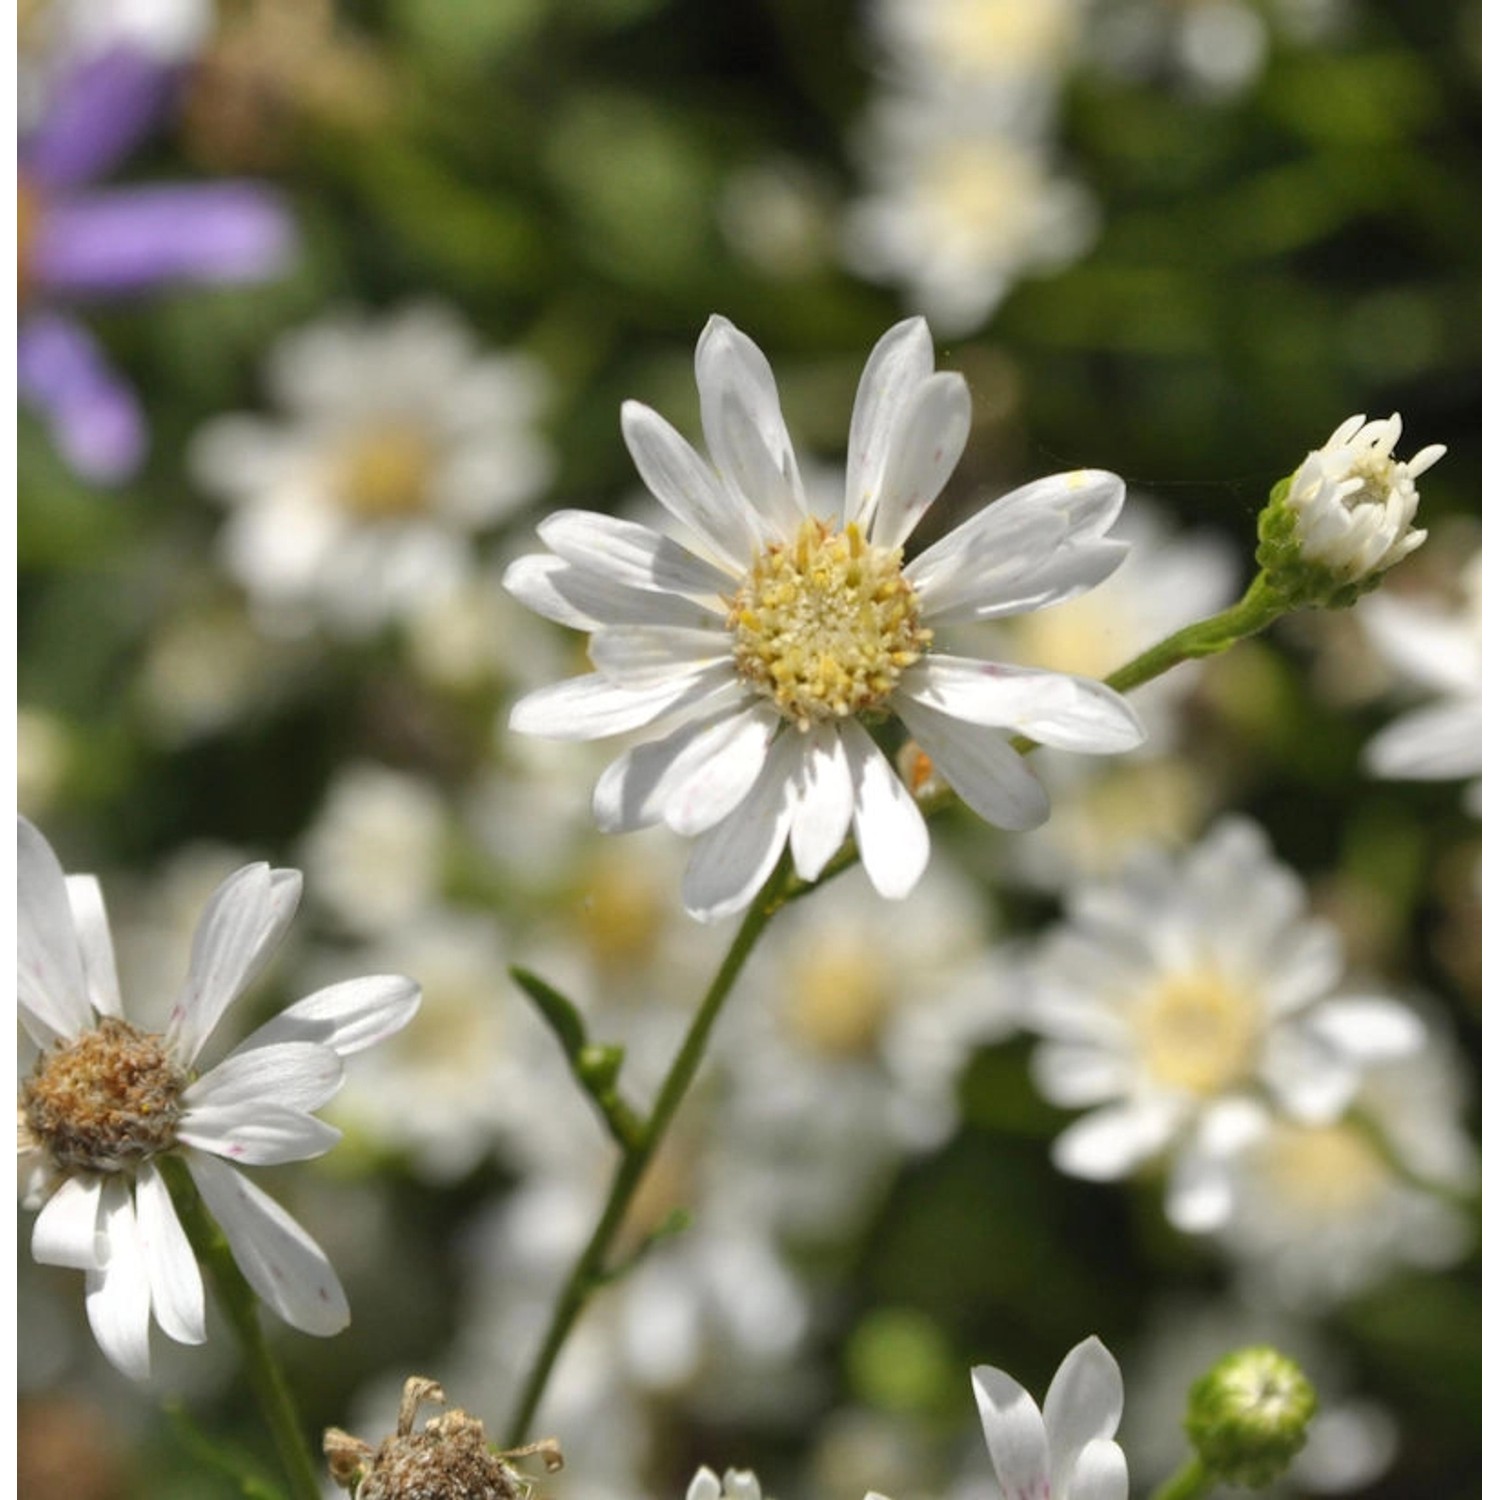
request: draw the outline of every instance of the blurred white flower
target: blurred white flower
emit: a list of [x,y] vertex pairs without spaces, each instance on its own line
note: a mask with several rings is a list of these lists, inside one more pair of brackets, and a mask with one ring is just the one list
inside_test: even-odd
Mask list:
[[1059,269],[1082,255],[1094,235],[1096,212],[1084,189],[1053,174],[1035,131],[992,119],[988,110],[960,109],[913,94],[882,99],[871,112],[855,152],[865,165],[866,192],[851,205],[845,233],[846,258],[858,275],[903,286],[907,304],[925,314],[942,334],[966,334],[982,326],[1020,277]]
[[471,536],[508,516],[543,491],[553,472],[553,455],[535,427],[546,384],[541,369],[526,356],[483,353],[456,314],[436,304],[419,304],[382,317],[335,316],[283,337],[269,357],[268,384],[285,417],[277,422],[243,415],[216,418],[196,436],[189,457],[198,481],[233,510],[220,541],[227,567],[249,592],[265,629],[292,633],[322,622],[346,634],[367,635],[460,582],[471,566]]
[[665,722],[670,732],[617,758],[597,783],[593,808],[602,828],[619,833],[661,822],[697,841],[683,882],[687,910],[704,921],[744,909],[789,844],[797,874],[815,879],[853,829],[870,882],[888,899],[908,895],[928,862],[927,824],[860,719],[896,713],[960,796],[997,827],[1033,827],[1047,816],[1046,794],[1008,741],[1013,732],[1083,753],[1116,753],[1141,741],[1130,705],[1097,682],[931,653],[932,626],[1024,612],[1089,589],[1118,564],[1121,546],[1104,536],[1124,496],[1119,479],[1095,470],[1052,476],[995,501],[905,567],[901,546],[953,471],[969,431],[970,401],[960,376],[935,372],[931,336],[920,318],[896,325],[873,350],[855,399],[843,516],[811,515],[767,361],[759,348],[724,319],[711,318],[698,344],[697,374],[712,468],[651,409],[628,402],[622,415],[627,443],[653,494],[696,537],[697,551],[627,521],[572,510],[555,514],[538,529],[553,553],[520,559],[506,574],[507,588],[540,613],[588,633],[595,672],[527,695],[512,710],[512,729],[551,738],[588,741]]
[[1038,1087],[1054,1104],[1091,1109],[1055,1142],[1054,1158],[1064,1171],[1094,1179],[1121,1178],[1163,1151],[1171,1154],[1166,1214],[1179,1229],[1197,1233],[1223,1225],[1233,1209],[1232,1157],[1270,1129],[1277,1116],[1321,1127],[1348,1106],[1366,1066],[1416,1051],[1424,1030],[1410,1009],[1391,999],[1333,995],[1343,972],[1342,945],[1331,925],[1306,916],[1304,892],[1293,871],[1276,863],[1262,831],[1239,819],[1223,821],[1195,848],[1176,861],[1157,851],[1143,852],[1113,882],[1082,885],[1069,902],[1069,921],[1042,941],[1030,978],[1028,1023],[1046,1038],[1033,1058]]
[[91,876],[66,877],[46,840],[22,819],[18,831],[18,1017],[40,1054],[20,1090],[19,1174],[27,1205],[41,1208],[33,1228],[32,1253],[39,1262],[84,1270],[89,1320],[105,1357],[134,1379],[148,1376],[150,1320],[179,1343],[201,1343],[205,1339],[203,1281],[157,1161],[168,1154],[181,1159],[252,1288],[281,1318],[309,1333],[329,1335],[348,1324],[348,1307],[337,1278],[322,1251],[284,1210],[227,1164],[266,1165],[321,1156],[339,1135],[313,1114],[342,1084],[344,1056],[379,1042],[406,1023],[418,1007],[419,989],[404,977],[374,976],[331,986],[284,1010],[210,1070],[197,1075],[194,1064],[226,1010],[264,965],[293,916],[302,883],[297,872],[250,864],[223,884],[207,906],[195,935],[189,973],[164,1034],[147,1032],[124,1019],[108,922],[98,884]]
[[383,933],[407,921],[435,899],[442,883],[448,820],[442,796],[429,779],[372,763],[354,763],[340,769],[312,826],[303,838],[300,852],[311,894],[351,931],[368,936]]
[[1403,714],[1372,738],[1365,748],[1364,763],[1374,775],[1395,779],[1447,780],[1479,775],[1482,758],[1482,683],[1481,554],[1477,552],[1459,578],[1459,599],[1447,605],[1436,599],[1415,599],[1382,592],[1362,602],[1356,613],[1374,647],[1399,676],[1436,695],[1436,702]]
[[1042,1407],[1010,1376],[990,1365],[972,1370],[973,1386],[987,1445],[1004,1500],[1035,1496],[1058,1500],[1127,1500],[1128,1480],[1125,1454],[1113,1439],[1123,1412],[1123,1387],[1117,1363],[1097,1337],[1090,1337],[1067,1354],[1050,1384]]
[[717,1474],[705,1466],[698,1469],[686,1492],[686,1500],[762,1500],[761,1486],[755,1474],[747,1470],[726,1470],[721,1481]]
[[1415,481],[1446,453],[1444,445],[1428,445],[1407,462],[1394,459],[1393,451],[1403,429],[1399,414],[1367,422],[1361,414],[1345,420],[1319,450],[1311,452],[1292,476],[1284,501],[1296,516],[1296,532],[1301,560],[1321,565],[1343,582],[1357,582],[1382,573],[1423,543],[1427,532],[1412,529],[1419,499]]

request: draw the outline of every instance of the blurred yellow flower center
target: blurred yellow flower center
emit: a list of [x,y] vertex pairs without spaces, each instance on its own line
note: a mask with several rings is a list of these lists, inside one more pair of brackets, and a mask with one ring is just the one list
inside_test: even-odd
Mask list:
[[743,679],[774,702],[783,715],[805,731],[815,722],[879,710],[895,687],[902,670],[916,661],[931,639],[931,632],[919,627],[917,595],[901,573],[902,549],[870,546],[857,524],[836,532],[819,520],[808,518],[790,543],[774,543],[757,558],[747,578],[731,601],[726,624],[734,636],[734,660]]
[[171,1059],[162,1036],[140,1031],[123,1020],[105,1016],[97,1027],[68,1042],[58,1042],[42,1053],[22,1087],[20,1103],[22,1145],[45,1149],[61,1171],[100,1173],[120,1172],[172,1147],[181,1110],[180,1097],[189,1075]]
[[1076,31],[1076,17],[1071,5],[1048,0],[953,0],[935,7],[937,48],[945,63],[961,71],[983,73],[1043,62],[1061,53],[1071,42]]
[[799,956],[785,1000],[787,1021],[796,1038],[811,1050],[831,1056],[868,1056],[874,1049],[891,1004],[888,967],[870,945],[852,936],[819,940],[816,947]]
[[1014,647],[1006,654],[1017,663],[1102,680],[1132,654],[1121,644],[1118,616],[1107,600],[1101,605],[1094,594],[1017,618],[1013,623]]
[[1246,1077],[1251,1068],[1263,1018],[1256,1000],[1209,968],[1168,977],[1142,999],[1136,1015],[1141,1058],[1153,1081],[1203,1097],[1214,1096]]
[[360,517],[372,520],[395,519],[416,515],[429,507],[430,487],[437,456],[431,437],[415,427],[396,424],[359,434],[343,452],[339,467],[339,495],[346,508]]
[[932,165],[922,193],[924,211],[929,219],[941,226],[958,251],[974,255],[984,248],[1007,244],[1019,236],[1040,195],[1039,174],[1021,153],[994,138],[950,142]]
[[1260,1161],[1277,1196],[1298,1214],[1325,1221],[1335,1221],[1364,1211],[1381,1196],[1391,1182],[1390,1171],[1369,1141],[1348,1124],[1308,1127],[1282,1124],[1261,1149]]
[[583,884],[584,894],[580,923],[582,939],[599,968],[610,975],[637,972],[653,958],[667,916],[659,884],[642,876],[637,854],[621,855],[610,848],[589,863]]

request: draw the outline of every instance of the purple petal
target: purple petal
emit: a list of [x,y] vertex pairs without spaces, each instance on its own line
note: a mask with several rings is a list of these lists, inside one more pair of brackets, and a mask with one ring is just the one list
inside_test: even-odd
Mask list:
[[105,483],[123,480],[139,465],[147,446],[143,415],[132,391],[110,368],[91,336],[71,318],[39,313],[23,321],[18,340],[18,389],[21,396],[47,424],[55,445],[67,463],[84,478]]
[[227,182],[124,188],[80,196],[42,207],[28,257],[27,274],[36,288],[75,295],[117,295],[147,290],[172,281],[227,282],[264,279],[284,269],[293,248],[293,227],[280,196],[252,182]]
[[125,158],[140,142],[162,114],[173,90],[174,72],[146,54],[128,47],[116,47],[93,57],[62,80],[49,112],[22,147],[22,175],[45,189],[70,186],[99,178]]

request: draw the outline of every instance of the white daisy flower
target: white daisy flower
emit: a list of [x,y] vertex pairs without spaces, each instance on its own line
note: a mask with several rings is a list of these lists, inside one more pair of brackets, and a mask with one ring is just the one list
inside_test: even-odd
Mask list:
[[697,375],[711,467],[653,410],[628,401],[623,412],[624,437],[651,492],[692,537],[691,548],[629,521],[576,511],[557,512],[538,529],[553,554],[522,558],[507,571],[506,587],[541,614],[592,634],[590,654],[597,671],[529,694],[512,709],[513,730],[563,740],[594,739],[658,724],[670,732],[615,759],[595,787],[594,814],[608,832],[660,823],[698,840],[684,879],[687,910],[704,921],[745,908],[789,844],[798,876],[816,879],[852,828],[868,875],[881,895],[899,899],[913,888],[928,860],[927,825],[864,722],[897,714],[956,792],[997,827],[1032,828],[1047,817],[1047,796],[1009,740],[1012,734],[1093,754],[1131,749],[1142,739],[1134,712],[1116,692],[1087,680],[934,652],[934,627],[1019,613],[1074,596],[1111,573],[1125,549],[1104,535],[1124,500],[1119,478],[1088,470],[1042,479],[996,501],[906,565],[902,546],[953,470],[969,431],[970,397],[959,375],[935,372],[931,336],[921,318],[898,324],[876,344],[855,397],[843,514],[811,514],[767,360],[727,319],[711,318],[698,344]]
[[544,392],[543,371],[524,356],[484,353],[454,312],[426,303],[384,317],[335,316],[283,337],[270,358],[269,384],[286,417],[278,422],[238,414],[215,419],[196,437],[189,457],[200,483],[233,508],[220,543],[228,569],[249,592],[267,628],[286,633],[320,622],[358,636],[408,615],[464,578],[471,564],[471,536],[506,517],[546,488],[554,459],[534,427]]
[[994,1367],[982,1366],[972,1370],[973,1386],[987,1445],[1004,1500],[1023,1500],[1044,1495],[1052,1500],[1126,1500],[1128,1481],[1125,1454],[1113,1439],[1123,1411],[1123,1388],[1118,1364],[1095,1336],[1074,1347],[1058,1368],[1041,1407],[1014,1379]]
[[1435,702],[1402,715],[1377,734],[1365,747],[1364,764],[1374,775],[1394,779],[1444,780],[1466,778],[1480,774],[1482,757],[1482,677],[1481,556],[1477,551],[1459,579],[1461,595],[1455,606],[1445,608],[1439,602],[1379,594],[1363,603],[1357,614],[1377,652],[1406,680],[1437,695]]
[[226,1008],[260,971],[290,921],[301,889],[298,872],[250,864],[226,881],[211,899],[195,934],[189,973],[164,1034],[148,1033],[124,1019],[109,928],[98,883],[90,876],[66,877],[42,834],[20,819],[18,837],[19,1021],[41,1052],[20,1090],[20,1175],[27,1206],[40,1206],[31,1241],[37,1261],[85,1271],[88,1318],[105,1357],[134,1379],[148,1376],[150,1319],[180,1343],[201,1343],[205,1337],[203,1281],[157,1162],[168,1153],[182,1160],[251,1287],[282,1319],[311,1334],[332,1335],[348,1324],[347,1301],[326,1256],[298,1224],[229,1164],[264,1165],[307,1159],[327,1152],[339,1133],[312,1115],[341,1085],[343,1056],[378,1042],[407,1023],[420,1001],[417,986],[403,977],[375,976],[332,985],[285,1010],[201,1076],[194,1065]]
[[1230,1158],[1280,1117],[1311,1123],[1329,1122],[1350,1103],[1367,1065],[1416,1051],[1424,1030],[1407,1006],[1370,996],[1333,997],[1343,969],[1342,945],[1331,925],[1305,916],[1305,895],[1293,872],[1275,862],[1263,833],[1249,822],[1227,819],[1181,859],[1145,851],[1112,882],[1082,885],[1069,904],[1070,921],[1043,943],[1031,974],[1030,1025],[1047,1038],[1034,1057],[1040,1092],[1057,1105],[1091,1109],[1054,1144],[1055,1160],[1064,1171],[1100,1181],[1122,1177],[1163,1151],[1172,1153],[1166,1214],[1179,1229],[1198,1233],[1221,1225],[1232,1211]]
[[1321,448],[1310,453],[1291,478],[1284,502],[1294,514],[1300,559],[1323,566],[1343,583],[1353,583],[1381,574],[1422,544],[1427,534],[1412,527],[1419,499],[1415,481],[1444,455],[1446,447],[1431,444],[1403,463],[1392,456],[1403,427],[1399,414],[1369,422],[1360,414],[1342,422]]

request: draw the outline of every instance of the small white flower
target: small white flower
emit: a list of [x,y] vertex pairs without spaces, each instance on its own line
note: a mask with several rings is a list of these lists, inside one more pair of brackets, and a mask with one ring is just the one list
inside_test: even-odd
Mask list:
[[415,305],[385,318],[334,317],[285,336],[270,356],[269,384],[286,417],[278,423],[241,415],[217,418],[197,436],[190,457],[200,483],[234,508],[221,540],[227,567],[249,592],[268,629],[296,632],[319,620],[352,635],[368,634],[460,583],[471,565],[471,536],[505,518],[546,487],[553,459],[534,427],[544,385],[542,371],[524,356],[483,353],[455,314],[438,305]]
[[1123,1411],[1123,1387],[1117,1362],[1095,1336],[1074,1347],[1058,1368],[1041,1407],[1012,1377],[993,1367],[981,1366],[971,1371],[986,1444],[1005,1500],[1125,1500],[1129,1483],[1125,1455],[1113,1438]]
[[378,1042],[407,1023],[420,1001],[416,984],[396,976],[374,976],[330,986],[288,1008],[201,1076],[194,1065],[225,1010],[260,971],[291,920],[301,888],[298,872],[251,864],[227,879],[210,900],[194,937],[189,973],[164,1035],[142,1031],[123,1016],[108,921],[97,881],[90,876],[66,877],[49,845],[34,826],[18,821],[18,1005],[20,1022],[41,1053],[20,1091],[20,1178],[28,1206],[39,1207],[31,1248],[38,1262],[84,1270],[89,1320],[103,1353],[123,1372],[138,1379],[149,1374],[149,1321],[179,1342],[200,1343],[205,1338],[203,1280],[157,1163],[166,1154],[181,1158],[253,1290],[283,1319],[310,1334],[335,1334],[349,1322],[345,1296],[323,1252],[287,1213],[228,1164],[265,1165],[308,1159],[328,1151],[339,1134],[313,1115],[341,1086],[344,1056]]
[[1482,762],[1481,559],[1477,552],[1460,578],[1461,596],[1455,607],[1444,608],[1439,602],[1380,594],[1363,603],[1357,614],[1376,650],[1403,678],[1438,695],[1435,702],[1400,716],[1367,743],[1364,762],[1375,775],[1393,779],[1447,780],[1478,776]]
[[1055,1104],[1092,1110],[1062,1134],[1053,1151],[1062,1170],[1091,1179],[1120,1178],[1163,1151],[1172,1152],[1167,1215],[1178,1228],[1197,1233],[1222,1225],[1232,1209],[1230,1159],[1282,1115],[1302,1122],[1327,1123],[1347,1106],[1369,1064],[1416,1051],[1424,1029],[1407,1007],[1382,997],[1332,997],[1344,964],[1338,935],[1328,924],[1305,916],[1305,895],[1292,871],[1275,863],[1263,833],[1249,822],[1229,819],[1178,861],[1154,850],[1141,854],[1113,882],[1082,885],[1069,904],[1070,921],[1043,944],[1033,969],[1030,1024],[1048,1038],[1034,1056],[1038,1087]]
[[597,671],[529,694],[512,709],[512,729],[563,740],[597,739],[659,723],[669,732],[613,761],[595,787],[595,817],[608,832],[660,823],[697,840],[684,882],[687,910],[705,921],[745,908],[789,844],[797,874],[816,879],[852,828],[873,886],[890,899],[908,894],[926,866],[929,844],[924,818],[862,721],[897,715],[956,792],[996,827],[1032,828],[1047,817],[1047,795],[1008,740],[1014,734],[1088,754],[1130,750],[1142,739],[1136,715],[1116,692],[1089,680],[932,652],[934,627],[1019,613],[1080,594],[1114,570],[1125,549],[1105,536],[1124,498],[1120,479],[1094,470],[1041,479],[994,502],[906,565],[902,546],[953,470],[969,431],[970,397],[959,375],[935,372],[931,336],[921,318],[898,324],[876,344],[855,397],[843,514],[811,514],[769,366],[761,350],[723,318],[711,318],[698,344],[697,377],[712,468],[656,412],[630,401],[623,410],[624,437],[650,490],[692,538],[691,548],[628,521],[576,511],[555,513],[538,530],[554,554],[523,558],[507,571],[506,587],[541,614],[592,634],[589,653]]
[[1356,582],[1384,572],[1424,542],[1427,533],[1412,528],[1419,498],[1415,481],[1447,452],[1443,445],[1429,445],[1405,463],[1394,458],[1393,451],[1403,429],[1399,414],[1367,422],[1363,415],[1347,418],[1321,448],[1310,453],[1291,478],[1285,502],[1295,513],[1300,557],[1324,567],[1342,582]]

